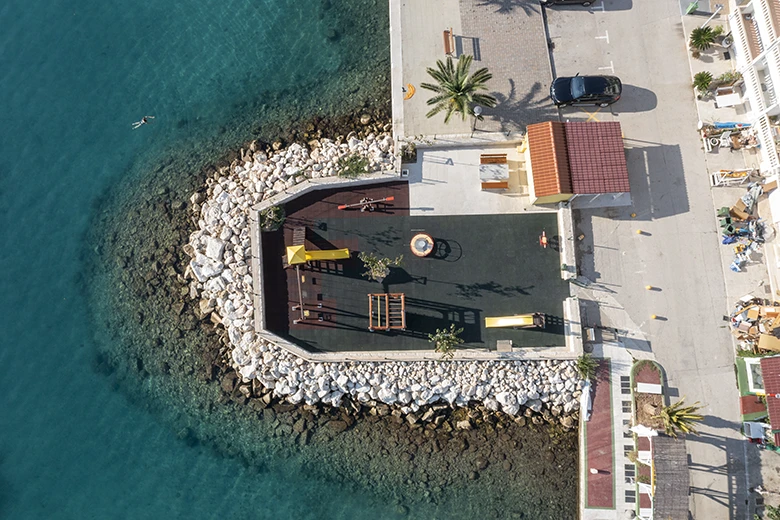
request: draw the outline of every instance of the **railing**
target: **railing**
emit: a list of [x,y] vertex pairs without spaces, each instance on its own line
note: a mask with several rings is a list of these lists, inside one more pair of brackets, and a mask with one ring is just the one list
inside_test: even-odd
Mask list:
[[729,16],[729,20],[737,49],[737,64],[739,69],[743,69],[749,67],[752,63],[753,59],[746,29],[742,16],[741,10],[738,10]]
[[754,23],[755,21],[759,33],[760,39],[763,43],[762,48],[771,46],[769,45],[777,39],[777,34],[772,19],[772,14],[770,10],[769,1],[771,0],[753,0],[754,10]]
[[755,123],[755,127],[757,131],[759,141],[761,145],[761,152],[763,160],[763,176],[774,174],[780,172],[780,162],[774,140],[770,124],[766,115],[762,115]]

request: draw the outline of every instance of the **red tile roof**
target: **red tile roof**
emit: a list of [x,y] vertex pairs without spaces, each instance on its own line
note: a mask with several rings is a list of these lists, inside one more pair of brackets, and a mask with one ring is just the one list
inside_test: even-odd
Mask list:
[[627,167],[620,124],[616,122],[568,122],[564,125],[573,193],[584,194],[630,192]]
[[556,122],[545,122],[527,126],[527,134],[535,196],[540,197],[558,194],[572,193],[571,180],[567,155],[564,123]]
[[539,197],[568,193],[581,194],[614,193],[630,191],[626,161],[620,124],[616,122],[545,122],[527,126],[527,133],[535,195]]
[[780,432],[780,356],[761,358],[762,378],[766,394],[767,406],[771,427],[774,432]]

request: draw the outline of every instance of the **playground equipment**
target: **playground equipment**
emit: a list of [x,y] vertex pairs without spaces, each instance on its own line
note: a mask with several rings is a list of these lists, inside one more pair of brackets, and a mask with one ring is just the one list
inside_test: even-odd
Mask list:
[[405,305],[405,293],[379,293],[377,294],[368,294],[369,302],[369,331],[380,330],[388,330],[393,329],[402,330],[406,328]]
[[545,313],[532,313],[530,314],[517,315],[500,317],[485,317],[485,324],[486,328],[545,328]]
[[295,245],[286,247],[287,255],[287,261],[288,265],[296,265],[305,263],[310,261],[321,260],[335,260],[346,259],[350,257],[350,253],[348,249],[321,250],[310,251],[306,251],[304,245]]
[[394,196],[384,198],[380,199],[373,199],[366,197],[362,198],[359,203],[338,205],[338,210],[343,210],[348,209],[355,208],[359,207],[361,212],[366,211],[374,211],[376,208],[376,204],[384,202],[389,202],[394,201]]

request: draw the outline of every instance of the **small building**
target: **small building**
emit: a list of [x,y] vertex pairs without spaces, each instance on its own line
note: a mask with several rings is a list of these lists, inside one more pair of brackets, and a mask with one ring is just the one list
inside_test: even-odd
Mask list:
[[763,384],[761,362],[761,358],[757,358],[737,357],[736,362],[738,387],[740,396],[740,412],[742,421],[747,422],[760,420],[767,416],[767,408],[764,398],[765,392]]
[[760,362],[761,368],[761,376],[766,397],[766,406],[769,418],[770,426],[770,432],[775,446],[780,446],[780,356],[762,357]]
[[530,197],[533,204],[541,205],[572,201],[572,208],[616,206],[630,205],[630,186],[621,128],[619,122],[544,122],[528,126],[526,138],[520,150],[526,157]]

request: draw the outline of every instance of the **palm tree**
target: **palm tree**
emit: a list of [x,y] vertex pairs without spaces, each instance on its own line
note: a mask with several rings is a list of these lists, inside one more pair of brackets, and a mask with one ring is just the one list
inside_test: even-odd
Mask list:
[[485,84],[493,77],[486,68],[482,68],[469,75],[469,70],[473,57],[469,55],[461,55],[455,66],[451,57],[447,57],[447,61],[437,60],[437,68],[426,68],[427,72],[437,83],[422,83],[421,87],[436,93],[434,97],[427,100],[427,104],[434,107],[425,115],[429,118],[440,112],[445,111],[445,123],[448,123],[453,113],[459,113],[464,121],[468,115],[474,115],[473,105],[480,105],[491,108],[496,106],[497,101],[492,95],[478,93],[479,90],[487,90]]
[[692,50],[705,51],[709,49],[715,41],[717,36],[711,27],[706,26],[704,27],[696,28],[692,30],[690,35],[689,44]]
[[692,405],[688,406],[684,406],[684,397],[676,403],[663,408],[659,414],[653,417],[659,418],[663,421],[665,433],[677,439],[677,430],[686,434],[690,433],[699,434],[693,425],[696,422],[703,420],[703,416],[696,413],[701,407],[698,401]]
[[588,380],[593,379],[597,370],[599,365],[597,360],[592,357],[590,353],[585,353],[576,360],[575,369],[581,378]]

